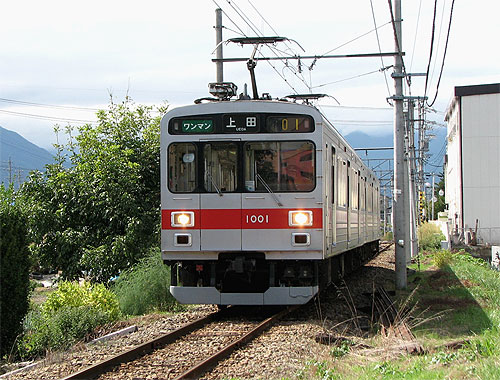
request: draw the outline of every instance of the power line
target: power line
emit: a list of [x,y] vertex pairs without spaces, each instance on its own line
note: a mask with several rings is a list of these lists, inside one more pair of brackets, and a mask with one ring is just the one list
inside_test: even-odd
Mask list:
[[[372,14],[375,30],[379,53],[382,53],[381,48],[379,36],[377,26],[374,9],[372,0],[370,0],[370,2]],[[388,94],[390,98],[391,94],[385,70],[383,70],[384,77]],[[382,70],[385,66],[384,61],[382,56],[380,57],[382,66],[381,68]]]
[[2,113],[3,113],[15,116],[22,117],[37,119],[42,120],[56,121],[65,122],[70,122],[82,124],[89,124],[96,123],[96,120],[91,121],[91,120],[76,119],[68,118],[55,117],[35,114],[18,112],[13,111],[1,110],[0,111]]
[[433,49],[435,34],[435,24],[436,20],[437,4],[437,0],[434,0],[434,6],[433,19],[432,28],[431,41],[429,55],[428,63],[426,73],[425,87],[424,92],[424,96],[426,96],[428,87],[429,77],[430,67],[433,53]]
[[99,109],[83,107],[55,105],[38,103],[24,101],[2,98],[0,98],[0,102],[5,102],[13,104],[27,105],[31,106],[47,108],[68,109],[76,110],[91,111],[95,111],[95,112],[99,111]]
[[391,21],[389,21],[384,24],[358,36],[330,50],[318,57],[319,58],[321,58],[329,54],[334,51],[339,49],[369,34],[391,23]]
[[[313,88],[317,88],[324,87],[329,85],[338,83],[342,82],[359,78],[365,76],[384,71],[388,68],[387,67],[385,68],[384,68],[372,71],[354,76],[347,78],[330,82],[315,86],[310,87]],[[388,66],[391,67],[393,66]]]
[[421,11],[422,0],[420,0],[416,24],[415,35],[413,45],[411,62],[410,63],[410,72],[411,72],[413,64],[413,61],[415,54],[416,43],[418,34],[419,24],[420,17]]
[[454,5],[455,0],[453,0],[451,5],[449,22],[445,47],[442,63],[439,76],[435,95],[433,100],[430,104],[428,103],[427,103],[429,107],[432,107],[436,100],[438,95],[441,80],[446,56],[450,33],[452,20]]

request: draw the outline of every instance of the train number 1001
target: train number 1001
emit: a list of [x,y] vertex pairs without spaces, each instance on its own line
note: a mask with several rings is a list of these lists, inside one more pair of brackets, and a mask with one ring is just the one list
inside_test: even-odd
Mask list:
[[251,215],[246,215],[246,223],[249,224],[249,223],[254,224],[265,224],[269,223],[269,216],[260,214],[258,215],[253,214]]

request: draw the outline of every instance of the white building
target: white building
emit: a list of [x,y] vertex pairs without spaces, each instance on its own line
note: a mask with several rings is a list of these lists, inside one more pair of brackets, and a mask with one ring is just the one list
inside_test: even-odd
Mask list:
[[446,188],[445,197],[449,209],[448,214],[451,234],[464,236],[470,230],[475,231],[477,222],[477,235],[479,242],[495,245],[500,244],[500,83],[491,84],[455,87],[455,95],[446,113],[447,131],[447,153],[445,171],[445,180]]

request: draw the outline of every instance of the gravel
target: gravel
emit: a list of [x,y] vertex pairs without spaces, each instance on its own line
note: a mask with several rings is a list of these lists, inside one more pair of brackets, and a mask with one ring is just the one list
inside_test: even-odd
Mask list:
[[[394,249],[389,249],[348,277],[339,285],[330,287],[316,300],[271,328],[267,332],[237,351],[221,362],[211,371],[200,378],[209,380],[234,378],[247,379],[279,379],[283,377],[296,378],[308,360],[313,359],[319,361],[331,358],[329,352],[331,347],[317,342],[322,335],[333,339],[348,339],[356,343],[360,343],[371,334],[369,328],[373,322],[370,310],[370,297],[366,295],[376,286],[381,285],[390,290],[394,288]],[[152,315],[131,320],[127,323],[138,325],[138,331],[106,342],[93,345],[76,344],[70,352],[49,354],[37,367],[9,377],[9,379],[58,379],[134,346],[145,342],[216,310],[214,306],[205,306],[192,307],[188,312],[172,315]],[[188,359],[179,359],[179,352],[196,353],[196,360],[204,359],[221,344],[229,339],[233,339],[253,322],[239,322],[231,324],[217,322],[184,338],[183,348],[172,344],[147,356],[141,368],[124,364],[114,372],[103,375],[100,379],[120,378],[125,379],[141,379],[174,378],[187,364]]]

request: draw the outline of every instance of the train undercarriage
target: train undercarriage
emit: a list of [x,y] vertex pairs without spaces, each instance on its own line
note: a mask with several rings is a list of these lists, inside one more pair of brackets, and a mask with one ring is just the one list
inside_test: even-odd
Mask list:
[[323,260],[267,260],[264,252],[220,252],[217,260],[192,260],[164,262],[171,266],[171,293],[182,303],[197,303],[226,305],[235,304],[301,304],[307,302],[322,289],[331,283],[337,281],[375,256],[378,251],[378,241],[374,241]]

